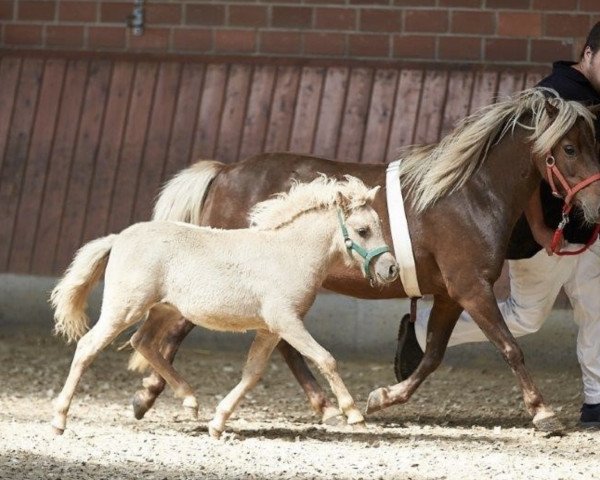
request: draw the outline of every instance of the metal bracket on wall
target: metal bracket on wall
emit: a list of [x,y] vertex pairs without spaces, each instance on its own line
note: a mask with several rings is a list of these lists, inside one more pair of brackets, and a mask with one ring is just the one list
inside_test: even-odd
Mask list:
[[134,0],[134,5],[132,14],[128,16],[127,20],[127,24],[132,30],[133,35],[138,36],[143,35],[144,31],[144,0]]

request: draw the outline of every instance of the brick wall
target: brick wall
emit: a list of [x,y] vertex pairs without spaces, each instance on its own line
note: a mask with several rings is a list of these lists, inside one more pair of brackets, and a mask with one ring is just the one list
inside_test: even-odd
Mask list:
[[146,1],[146,34],[136,38],[126,27],[126,17],[132,12],[133,2],[114,1],[28,0],[0,0],[0,45],[6,49],[34,49],[84,51],[136,52],[142,51],[179,54],[272,56],[283,57],[427,61],[433,62],[504,64],[545,64],[557,58],[575,58],[590,26],[600,19],[600,0],[280,0]]

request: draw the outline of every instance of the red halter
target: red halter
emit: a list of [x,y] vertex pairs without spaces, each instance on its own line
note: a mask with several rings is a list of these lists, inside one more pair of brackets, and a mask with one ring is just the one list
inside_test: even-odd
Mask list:
[[568,214],[572,208],[572,202],[574,195],[582,189],[595,182],[600,180],[600,173],[595,174],[578,183],[572,188],[557,167],[554,157],[549,153],[546,158],[546,162],[547,178],[552,190],[553,195],[559,198],[564,198],[558,191],[554,182],[554,175],[557,178],[566,192],[562,214],[562,219],[555,231],[551,244],[551,249],[554,254],[562,256],[565,255],[576,255],[581,253],[588,249],[596,240],[600,233],[600,224],[596,224],[595,228],[590,238],[584,247],[574,251],[559,251],[558,246],[562,238],[564,229],[569,220]]

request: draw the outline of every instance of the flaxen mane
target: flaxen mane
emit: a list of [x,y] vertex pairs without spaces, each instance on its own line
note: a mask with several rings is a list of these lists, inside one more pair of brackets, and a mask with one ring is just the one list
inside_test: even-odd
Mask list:
[[256,204],[249,213],[250,225],[261,230],[273,230],[289,223],[302,214],[308,211],[333,207],[336,203],[339,191],[349,201],[348,205],[349,209],[357,208],[371,202],[376,190],[370,189],[358,178],[346,175],[345,180],[341,181],[320,174],[314,181],[307,183],[294,182],[289,192],[281,193],[268,200]]
[[[593,114],[580,103],[562,100],[555,90],[537,87],[523,91],[507,99],[484,108],[466,118],[448,135],[437,145],[406,147],[399,156],[404,158],[400,168],[400,175],[411,193],[413,204],[418,213],[433,205],[440,198],[456,191],[473,175],[485,160],[490,148],[518,126],[531,131],[529,138],[533,143],[533,154],[542,154],[549,151],[573,126],[579,117],[583,118],[593,133]],[[546,100],[559,110],[555,118],[550,118],[545,107]],[[525,117],[529,118],[526,124],[521,123]]]

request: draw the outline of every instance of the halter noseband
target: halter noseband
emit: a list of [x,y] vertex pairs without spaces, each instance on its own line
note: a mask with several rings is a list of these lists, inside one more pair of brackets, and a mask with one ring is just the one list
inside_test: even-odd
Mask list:
[[[559,251],[558,246],[563,235],[563,231],[569,221],[569,213],[572,208],[572,201],[576,193],[593,183],[600,180],[600,173],[594,174],[571,187],[556,165],[555,157],[549,153],[546,157],[546,169],[548,182],[552,190],[552,194],[556,197],[563,198],[564,204],[562,214],[562,218],[554,234],[551,244],[551,251],[559,256],[579,254],[586,250],[595,242],[599,235],[600,231],[600,224],[596,224],[595,228],[590,238],[584,247],[574,251]],[[558,179],[563,188],[566,192],[566,196],[561,195],[558,191],[554,182],[554,176]]]
[[340,208],[338,208],[337,213],[344,240],[345,245],[349,254],[353,250],[364,259],[362,267],[365,277],[371,281],[372,279],[369,270],[370,262],[376,257],[382,254],[390,251],[390,249],[387,245],[368,250],[355,242],[349,237],[348,231]]

